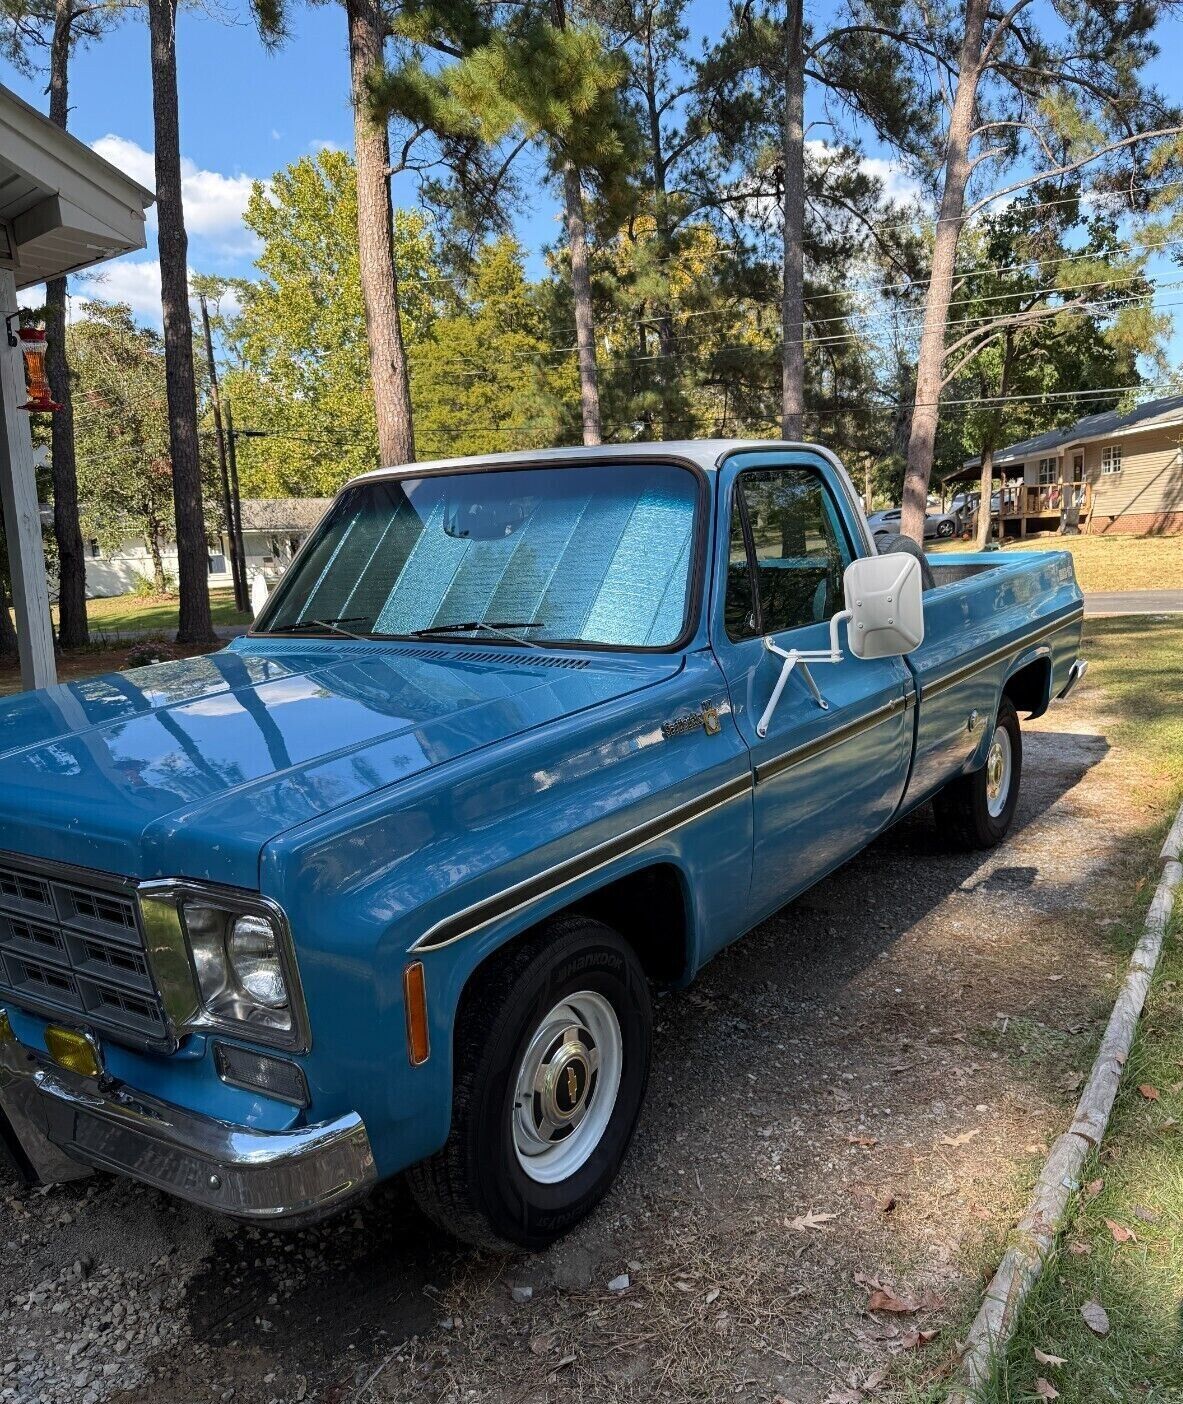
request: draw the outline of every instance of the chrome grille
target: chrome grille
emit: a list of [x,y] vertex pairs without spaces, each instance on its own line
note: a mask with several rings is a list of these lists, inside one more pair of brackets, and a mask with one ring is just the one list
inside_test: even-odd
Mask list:
[[147,959],[133,892],[121,880],[0,855],[0,998],[54,1018],[83,1023],[122,1040],[137,1043],[164,1043],[169,1035],[162,1005]]

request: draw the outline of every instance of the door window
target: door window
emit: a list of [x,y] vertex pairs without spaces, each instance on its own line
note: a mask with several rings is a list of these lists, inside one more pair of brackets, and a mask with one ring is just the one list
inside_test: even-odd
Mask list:
[[806,468],[792,468],[746,471],[737,478],[733,502],[725,617],[728,636],[734,640],[790,630],[823,622],[843,608],[843,573],[853,554],[833,501],[820,477]]

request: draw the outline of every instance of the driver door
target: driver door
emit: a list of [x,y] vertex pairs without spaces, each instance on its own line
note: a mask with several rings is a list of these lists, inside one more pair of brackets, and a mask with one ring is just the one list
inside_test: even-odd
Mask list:
[[848,654],[838,664],[814,664],[810,670],[827,707],[820,707],[797,666],[762,737],[756,730],[780,674],[782,660],[764,649],[765,634],[785,649],[828,649],[830,616],[844,608],[843,571],[853,558],[857,527],[830,486],[821,462],[805,452],[760,453],[731,458],[721,469],[718,559],[728,564],[717,580],[712,625],[715,649],[726,678],[735,719],[748,746],[755,777],[755,856],[751,905],[761,912],[777,907],[864,846],[892,818],[902,795],[910,763],[913,719],[911,677],[902,659],[859,660]]

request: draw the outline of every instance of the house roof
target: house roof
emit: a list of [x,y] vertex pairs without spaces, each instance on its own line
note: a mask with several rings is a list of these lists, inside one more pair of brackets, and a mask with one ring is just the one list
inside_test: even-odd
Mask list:
[[154,195],[4,87],[0,85],[0,267],[12,268],[18,289],[89,266],[145,246],[145,210],[153,203]]
[[[1183,424],[1183,394],[1149,401],[1127,411],[1111,410],[1085,417],[1065,428],[1051,430],[1010,445],[996,452],[994,456],[995,466],[1004,466],[1021,463],[1031,458],[1050,457],[1069,445]],[[966,461],[966,467],[976,466],[980,460],[976,457]]]
[[324,514],[333,499],[327,497],[303,498],[288,497],[275,499],[241,499],[242,526],[244,531],[309,531],[316,525]]

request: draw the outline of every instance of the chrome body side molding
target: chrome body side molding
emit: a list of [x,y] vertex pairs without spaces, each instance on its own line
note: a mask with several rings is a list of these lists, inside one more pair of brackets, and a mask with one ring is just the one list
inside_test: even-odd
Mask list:
[[563,888],[625,856],[751,792],[754,780],[749,772],[712,789],[701,796],[578,855],[543,871],[436,923],[417,939],[409,949],[413,952],[436,950],[472,934],[499,919],[517,912],[543,897]]

